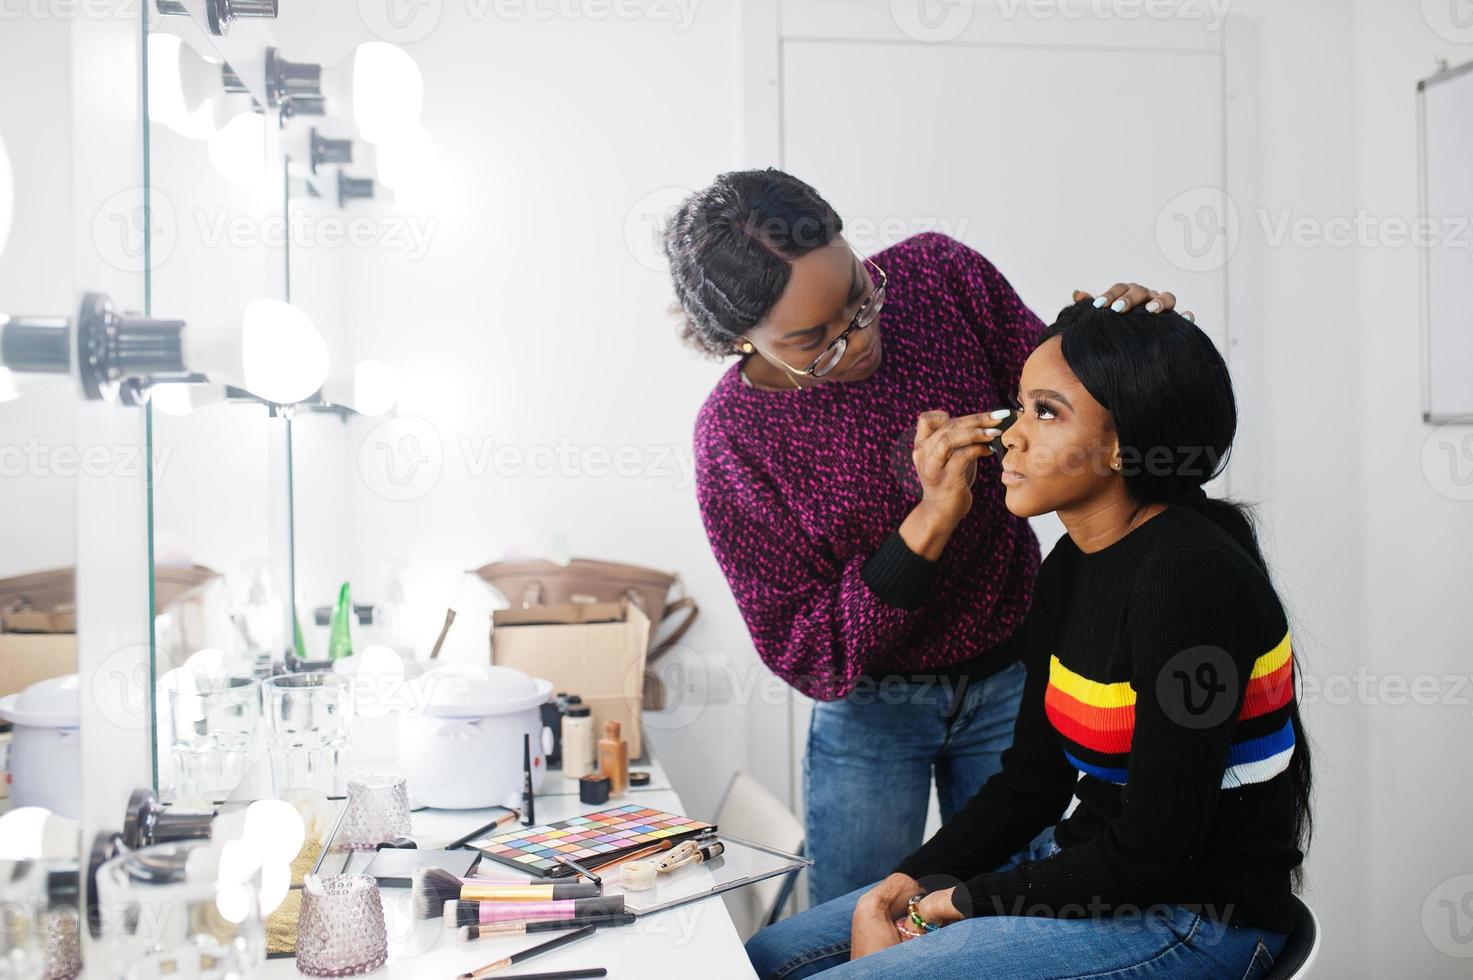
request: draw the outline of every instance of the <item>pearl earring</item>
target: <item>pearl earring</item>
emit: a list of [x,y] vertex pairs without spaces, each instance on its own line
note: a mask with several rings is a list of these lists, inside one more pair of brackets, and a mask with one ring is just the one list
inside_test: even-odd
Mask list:
[[751,354],[754,350],[753,344],[745,340],[740,346],[740,351],[745,354]]

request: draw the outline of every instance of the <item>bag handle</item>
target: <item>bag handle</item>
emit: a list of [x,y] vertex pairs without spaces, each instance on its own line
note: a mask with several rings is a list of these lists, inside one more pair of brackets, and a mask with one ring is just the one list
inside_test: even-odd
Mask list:
[[675,628],[647,655],[647,662],[653,661],[673,647],[690,628],[699,615],[699,606],[693,597],[683,596],[667,604],[660,619],[662,624],[684,609],[689,611]]

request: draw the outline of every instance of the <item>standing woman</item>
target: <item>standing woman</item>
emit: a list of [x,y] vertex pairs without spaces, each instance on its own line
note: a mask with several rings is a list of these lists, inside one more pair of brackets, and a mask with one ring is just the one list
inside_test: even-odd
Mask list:
[[[999,272],[978,252],[939,233],[920,234],[865,259],[843,239],[840,216],[813,188],[785,172],[770,170],[727,173],[683,203],[665,230],[665,248],[689,343],[712,356],[738,355],[703,405],[695,430],[698,497],[708,537],[765,665],[814,700],[803,782],[814,905],[854,890],[917,848],[923,835],[933,771],[943,820],[948,820],[997,770],[1011,739],[1025,672],[1008,640],[1029,607],[1040,548],[1026,521],[1007,511],[991,450],[1024,362],[1043,328]],[[1143,302],[1150,310],[1172,309],[1173,296],[1119,283],[1098,301],[1120,311]]]

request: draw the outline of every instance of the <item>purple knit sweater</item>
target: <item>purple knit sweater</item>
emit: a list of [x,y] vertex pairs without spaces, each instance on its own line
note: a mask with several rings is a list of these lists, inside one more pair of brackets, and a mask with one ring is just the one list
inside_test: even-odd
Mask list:
[[[865,673],[938,669],[974,660],[1011,635],[1028,608],[1039,560],[1038,542],[1025,521],[1006,511],[996,458],[983,458],[973,491],[975,502],[936,564],[930,588],[917,608],[904,608],[877,595],[864,574],[866,564],[921,498],[910,454],[918,414],[931,409],[966,415],[1007,405],[1042,326],[999,272],[978,252],[941,234],[925,232],[872,256],[889,277],[885,307],[878,324],[885,346],[876,374],[860,382],[832,383],[787,391],[760,390],[745,384],[735,363],[720,379],[697,417],[695,436],[698,498],[709,539],[764,663],[801,692],[821,700],[841,699]],[[984,673],[1005,667],[1011,655],[998,652],[998,663],[977,663]]]

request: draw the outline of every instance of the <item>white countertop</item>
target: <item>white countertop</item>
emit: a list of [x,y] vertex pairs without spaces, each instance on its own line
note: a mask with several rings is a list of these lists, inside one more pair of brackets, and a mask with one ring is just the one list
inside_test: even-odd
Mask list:
[[[754,975],[725,904],[718,896],[661,912],[645,915],[629,926],[602,929],[591,938],[534,958],[502,972],[509,976],[532,972],[607,967],[610,980],[629,980],[750,978]],[[445,929],[442,919],[416,920],[411,915],[409,889],[382,889],[389,935],[389,959],[384,968],[366,976],[407,980],[411,978],[446,980],[559,934],[496,938],[465,942]],[[627,797],[598,805],[584,805],[561,777],[552,773],[536,803],[537,823],[553,822],[630,801],[677,813],[686,812],[657,762],[632,764],[631,768],[651,771],[651,787],[632,788]],[[490,821],[502,810],[452,811],[427,809],[413,813],[413,834],[424,848],[438,847]],[[294,959],[269,959],[261,975],[276,978],[298,977]]]

